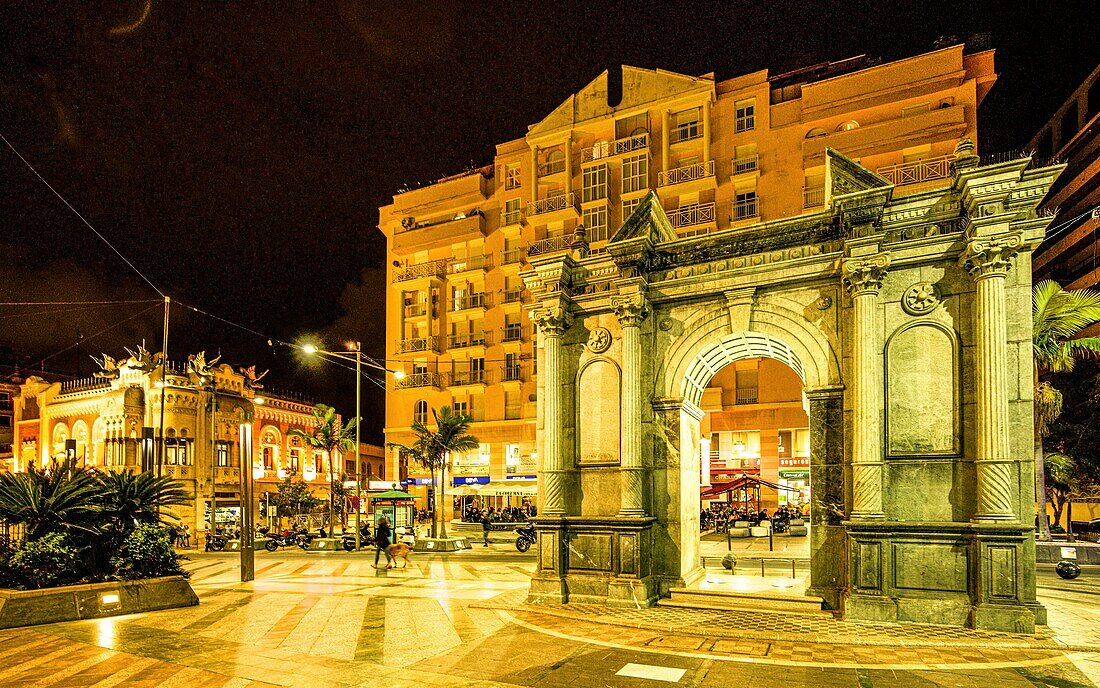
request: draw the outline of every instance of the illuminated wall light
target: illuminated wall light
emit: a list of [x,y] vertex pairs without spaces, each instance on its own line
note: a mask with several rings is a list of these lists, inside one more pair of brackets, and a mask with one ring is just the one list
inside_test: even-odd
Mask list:
[[105,593],[100,595],[100,604],[104,606],[116,605],[120,605],[120,595],[117,593]]

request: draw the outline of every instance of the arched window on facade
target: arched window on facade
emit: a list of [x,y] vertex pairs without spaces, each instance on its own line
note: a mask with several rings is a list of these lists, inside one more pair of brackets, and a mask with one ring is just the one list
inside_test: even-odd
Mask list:
[[816,127],[808,131],[805,137],[806,139],[810,139],[819,137],[826,136],[828,132],[824,128]]
[[428,421],[428,403],[424,400],[418,400],[414,407],[414,422],[427,423]]
[[848,131],[856,129],[860,126],[858,122],[854,120],[848,120],[838,125],[836,131],[841,132]]
[[262,460],[262,464],[265,471],[274,471],[278,462],[278,452],[280,441],[279,433],[273,428],[268,427],[262,431],[260,443]]
[[89,464],[94,466],[101,465],[105,459],[106,429],[106,424],[101,418],[97,418],[93,423],[91,441],[87,454]]
[[44,457],[44,464],[48,463],[48,459],[53,457],[64,456],[65,448],[65,441],[69,439],[70,435],[68,426],[64,423],[57,423],[52,431],[51,446],[51,455],[48,457]]

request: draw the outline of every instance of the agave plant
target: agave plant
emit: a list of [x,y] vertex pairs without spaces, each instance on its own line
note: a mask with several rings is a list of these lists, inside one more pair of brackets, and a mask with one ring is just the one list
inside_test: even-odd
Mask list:
[[31,467],[27,473],[0,474],[0,518],[10,523],[24,526],[26,540],[33,540],[51,532],[98,533],[100,485],[94,473],[76,467],[75,461],[52,462],[44,471]]

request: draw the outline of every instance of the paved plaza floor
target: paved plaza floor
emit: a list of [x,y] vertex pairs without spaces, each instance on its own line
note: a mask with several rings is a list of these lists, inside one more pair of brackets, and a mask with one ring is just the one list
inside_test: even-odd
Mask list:
[[[453,555],[414,555],[410,566],[379,577],[371,566],[373,554],[257,553],[255,582],[240,584],[237,554],[195,554],[188,563],[201,604],[194,608],[0,631],[0,686],[139,686],[151,688],[222,686],[601,686],[816,686],[980,686],[1094,686],[1100,678],[1100,588],[1097,571],[1067,585],[1046,569],[1040,573],[1042,599],[1050,611],[1050,627],[1033,637],[919,625],[887,626],[849,623],[818,615],[673,609],[618,610],[582,605],[534,607],[523,604],[533,560],[502,543]],[[715,568],[711,576],[730,575]]]

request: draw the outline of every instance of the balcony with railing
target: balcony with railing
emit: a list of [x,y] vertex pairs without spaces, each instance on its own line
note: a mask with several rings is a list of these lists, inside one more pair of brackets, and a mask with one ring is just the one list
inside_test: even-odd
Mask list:
[[813,187],[803,187],[804,207],[806,209],[823,206],[825,199],[825,190],[823,186],[817,186]]
[[441,388],[441,377],[439,373],[435,372],[418,372],[416,373],[407,374],[400,380],[395,380],[394,384],[396,389],[428,388]]
[[525,223],[526,219],[522,210],[520,209],[514,209],[516,210],[504,211],[501,214],[501,226],[506,226],[519,225]]
[[528,379],[523,364],[516,363],[511,365],[505,365],[503,368],[503,382],[523,382]]
[[527,249],[521,246],[505,250],[503,253],[502,261],[502,265],[508,265],[522,263],[527,253]]
[[708,160],[668,170],[663,170],[658,173],[658,185],[661,187],[676,186],[675,193],[694,193],[706,189],[713,189],[717,188],[715,173],[715,165],[713,160]]
[[482,369],[473,369],[471,370],[464,370],[454,371],[446,375],[444,381],[447,387],[478,385],[485,385],[491,382],[489,371]]
[[428,316],[429,309],[427,303],[417,303],[419,304],[406,305],[403,310],[404,316],[406,318],[414,318]]
[[484,292],[473,293],[462,296],[457,295],[453,297],[450,310],[452,312],[474,309],[487,309],[490,305],[490,295]]
[[703,135],[703,123],[699,120],[677,123],[669,132],[669,143],[673,145],[701,138]]
[[575,219],[579,219],[579,211],[576,204],[576,196],[573,192],[555,194],[537,200],[528,205],[528,218],[535,218],[538,223],[547,223],[559,220],[563,220],[571,217]]
[[61,384],[60,394],[67,394],[95,390],[109,388],[111,384],[110,380],[94,377],[85,377],[85,378],[63,381]]
[[902,186],[925,183],[950,177],[950,166],[956,157],[955,153],[940,156],[896,164],[877,168],[876,172],[896,186]]
[[395,351],[398,354],[423,353],[439,353],[440,349],[439,342],[439,338],[435,336],[428,336],[403,339],[396,342]]
[[491,255],[480,254],[460,259],[452,259],[448,264],[448,273],[453,275],[473,271],[484,271],[493,267]]
[[485,346],[489,345],[489,336],[484,332],[476,332],[472,333],[456,334],[448,336],[448,349],[456,349]]
[[753,153],[738,157],[733,160],[732,174],[737,175],[759,172],[759,153]]
[[734,202],[734,221],[740,221],[747,220],[759,217],[758,208],[758,199],[754,196],[750,198],[738,200]]
[[512,303],[521,303],[523,300],[524,287],[515,287],[517,288],[507,289],[503,292],[503,303],[507,304]]
[[451,244],[456,240],[476,234],[485,235],[486,231],[485,214],[479,208],[430,220],[422,221],[412,217],[406,217],[400,226],[396,227],[392,239],[392,246],[395,251],[401,252],[426,249]]
[[758,403],[758,387],[741,387],[736,389],[736,405],[753,404]]
[[543,255],[559,251],[569,250],[571,244],[573,239],[572,235],[561,235],[563,236],[550,237],[532,243],[528,248],[528,256],[534,256]]
[[556,175],[565,172],[566,166],[566,162],[564,158],[558,158],[560,159],[550,160],[544,163],[538,165],[538,176],[541,178]]
[[709,225],[714,226],[716,222],[716,208],[714,202],[699,204],[694,204],[680,207],[669,212],[669,219],[673,227],[680,229],[697,229]]
[[510,323],[505,326],[503,332],[503,342],[523,341],[526,337],[526,329],[521,323]]
[[440,259],[411,265],[401,268],[395,268],[393,275],[393,282],[397,283],[426,278],[442,278],[447,274],[448,264],[449,261],[445,259]]
[[615,156],[624,155],[648,149],[648,133],[644,132],[632,136],[612,141],[602,141],[581,150],[581,162],[585,163]]

